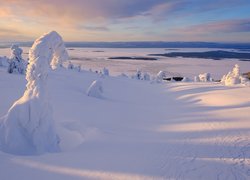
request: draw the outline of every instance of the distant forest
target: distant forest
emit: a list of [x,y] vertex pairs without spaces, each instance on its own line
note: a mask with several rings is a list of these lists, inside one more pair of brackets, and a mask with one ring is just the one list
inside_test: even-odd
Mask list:
[[173,57],[178,57],[191,58],[195,58],[212,59],[216,60],[225,59],[232,59],[249,60],[250,62],[250,53],[233,52],[229,51],[225,51],[217,50],[219,51],[215,51],[199,52],[173,52],[162,54],[150,54],[150,56],[156,56]]

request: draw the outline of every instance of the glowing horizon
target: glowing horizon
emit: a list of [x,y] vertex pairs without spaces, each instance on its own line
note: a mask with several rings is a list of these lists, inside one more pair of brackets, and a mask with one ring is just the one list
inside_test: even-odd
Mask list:
[[250,2],[247,0],[206,0],[202,1],[194,0],[125,0],[92,0],[91,2],[87,0],[56,0],[52,1],[46,0],[10,0],[6,1],[0,0],[1,5],[0,10],[0,42],[8,41],[32,41],[37,37],[46,32],[53,30],[58,31],[63,37],[65,41],[73,41],[78,42],[83,41],[96,42],[105,41],[109,42],[120,41],[197,41],[220,42],[250,42]]

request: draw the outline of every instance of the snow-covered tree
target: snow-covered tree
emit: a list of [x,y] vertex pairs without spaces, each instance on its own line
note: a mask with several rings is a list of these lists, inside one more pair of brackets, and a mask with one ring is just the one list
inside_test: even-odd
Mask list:
[[140,80],[142,79],[142,73],[138,68],[137,71],[135,75],[134,76],[135,79]]
[[69,58],[65,48],[64,43],[60,35],[57,32],[53,31],[42,36],[35,41],[29,52],[29,63],[26,75],[27,82],[26,89],[23,96],[12,105],[4,119],[0,127],[0,137],[2,149],[7,152],[17,154],[40,154],[46,152],[54,152],[59,150],[59,139],[56,134],[54,122],[52,115],[52,108],[50,104],[47,89],[48,73],[51,67],[53,68]]
[[11,55],[9,61],[8,72],[10,73],[14,73],[25,74],[27,64],[26,63],[23,59],[22,56],[23,50],[17,45],[12,45],[11,48]]
[[191,80],[187,77],[183,77],[182,82],[189,82]]
[[108,76],[109,76],[109,70],[108,69],[104,67],[102,73],[103,75]]
[[144,72],[143,75],[143,80],[150,81],[150,75],[146,72]]
[[199,80],[202,82],[207,82],[212,81],[212,79],[210,73],[204,73],[199,75]]
[[159,81],[163,80],[164,77],[166,77],[166,72],[164,71],[159,71],[156,77],[158,81],[159,79]]
[[74,68],[79,72],[81,72],[82,68],[81,70],[81,65],[79,65]]
[[195,76],[194,78],[194,82],[200,82],[200,80],[199,76]]
[[102,98],[103,89],[102,82],[98,80],[94,80],[96,81],[93,81],[89,88],[88,87],[87,94],[89,96],[98,98]]
[[74,70],[74,66],[70,60],[68,63],[68,67],[67,68],[72,70],[73,68]]
[[241,76],[240,77],[241,84],[246,84],[244,85],[250,84],[250,82],[248,78]]
[[221,82],[227,86],[238,84],[242,83],[241,82],[242,77],[240,72],[240,68],[238,64],[236,64],[233,69],[234,70],[230,71],[226,76],[225,74],[221,80]]

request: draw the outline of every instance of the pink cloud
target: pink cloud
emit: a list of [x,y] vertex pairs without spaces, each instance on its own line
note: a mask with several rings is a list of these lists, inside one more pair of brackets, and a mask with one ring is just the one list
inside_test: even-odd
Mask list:
[[175,32],[189,34],[200,34],[219,33],[225,33],[244,32],[250,32],[250,20],[248,19],[240,19],[238,20],[228,20],[216,22],[200,24],[199,25],[195,25],[183,28],[175,29]]
[[43,20],[55,22],[77,23],[82,22],[97,22],[112,18],[122,18],[127,17],[134,16],[138,14],[149,10],[156,5],[157,5],[165,1],[163,0],[125,0],[127,1],[121,0],[10,0],[1,2],[1,6],[9,9],[11,11],[8,13],[17,16],[23,16],[31,18],[37,18],[37,21]]

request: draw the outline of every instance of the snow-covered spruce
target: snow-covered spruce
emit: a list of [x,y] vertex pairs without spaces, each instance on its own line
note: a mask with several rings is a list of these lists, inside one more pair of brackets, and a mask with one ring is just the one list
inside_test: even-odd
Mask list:
[[6,152],[16,154],[39,154],[47,152],[55,152],[60,150],[59,145],[59,139],[56,133],[52,115],[52,111],[47,92],[47,88],[48,74],[50,67],[55,68],[63,62],[68,59],[68,55],[61,37],[57,32],[53,31],[42,36],[35,41],[29,52],[29,63],[26,75],[27,82],[26,89],[23,96],[12,105],[4,119],[1,123],[0,135],[1,145],[1,149]]
[[72,69],[70,70],[74,69],[74,66],[70,60],[68,63],[67,69]]
[[109,70],[108,69],[104,67],[102,71],[102,74],[106,76],[109,76]]
[[94,80],[90,86],[87,91],[87,95],[93,97],[98,98],[102,98],[103,90],[102,82],[98,80],[95,80],[95,82]]
[[166,72],[164,71],[159,71],[156,77],[158,81],[162,81],[164,77],[165,79],[166,76]]
[[228,74],[223,76],[221,80],[221,81],[224,85],[229,86],[239,84],[243,83],[242,84],[246,83],[247,79],[242,76],[241,75],[240,70],[240,66],[237,64],[236,64],[233,69],[233,70],[228,73]]
[[182,82],[190,82],[190,79],[187,77],[183,77]]
[[79,65],[75,67],[76,71],[81,72],[82,70],[81,65]]
[[[205,73],[201,74],[198,76],[199,78],[199,81],[204,82],[208,82],[212,81],[211,74],[209,73]],[[195,80],[197,80],[196,83],[198,80],[198,79]]]
[[[151,81],[149,80],[151,79],[149,74],[147,72],[143,72],[140,70],[138,68],[136,74],[131,76],[132,79],[141,80]],[[123,74],[122,75],[123,77]]]
[[142,74],[141,70],[137,69],[136,74],[134,75],[132,75],[132,79],[141,80],[142,78]]
[[200,82],[200,80],[199,76],[195,76],[194,78],[194,82]]
[[8,71],[10,73],[14,73],[25,74],[26,69],[27,65],[27,63],[23,60],[22,56],[23,50],[17,45],[12,45],[11,48],[11,55],[9,60]]
[[151,81],[149,80],[151,79],[149,74],[146,72],[144,72],[143,75],[143,80],[147,81]]

